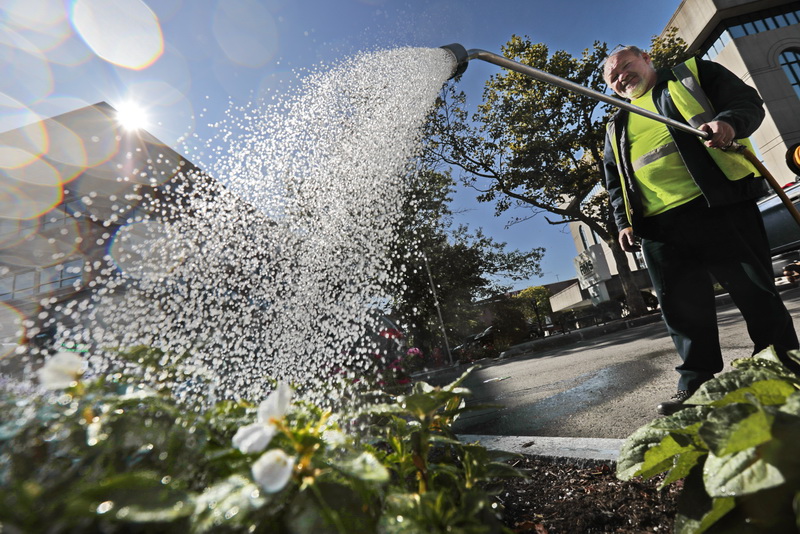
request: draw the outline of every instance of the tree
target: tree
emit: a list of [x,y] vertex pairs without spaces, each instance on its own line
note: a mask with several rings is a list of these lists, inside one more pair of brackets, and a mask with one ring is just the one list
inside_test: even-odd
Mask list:
[[[601,168],[606,120],[613,106],[599,103],[592,98],[540,82],[515,71],[504,70],[487,81],[482,102],[471,117],[467,110],[465,93],[457,91],[453,83],[445,87],[436,113],[429,122],[429,157],[460,169],[462,182],[478,190],[478,201],[494,203],[496,216],[514,208],[526,209],[528,216],[513,218],[514,223],[542,213],[556,215],[558,219],[545,218],[550,224],[561,225],[576,221],[584,223],[606,242],[612,251],[632,315],[642,315],[646,309],[629,267],[627,255],[618,244],[617,233],[604,190],[595,190],[603,181]],[[547,45],[533,43],[526,37],[513,36],[501,51],[508,58],[601,92],[607,91],[600,66],[607,53],[607,44],[597,42],[577,58],[563,51],[557,51],[550,55]],[[653,49],[660,61],[675,60],[685,53],[686,45],[672,32],[663,39],[653,37]]]
[[667,31],[663,37],[654,37],[650,46],[649,54],[653,63],[656,68],[671,68],[685,61],[694,55],[688,51],[688,46],[684,40],[677,35],[677,28],[671,27]]
[[[505,243],[498,243],[483,234],[480,229],[472,232],[465,226],[453,227],[449,203],[454,183],[449,174],[424,169],[413,178],[409,194],[403,208],[403,216],[397,225],[397,240],[394,253],[395,271],[400,274],[401,281],[393,305],[393,313],[408,325],[413,343],[429,354],[434,347],[443,346],[437,308],[438,303],[449,340],[459,340],[473,332],[477,325],[478,310],[472,304],[478,299],[488,297],[509,290],[498,279],[520,280],[541,273],[539,265],[543,252],[539,247],[527,252],[505,251]],[[432,280],[435,288],[436,299],[430,286]]]
[[497,353],[501,352],[512,346],[521,343],[529,337],[529,329],[525,314],[519,300],[506,294],[496,296],[487,306],[492,315],[492,348]]
[[550,302],[550,292],[545,286],[532,286],[521,291],[514,296],[515,300],[519,301],[521,310],[531,325],[538,336],[543,336],[548,317],[552,318],[553,314]]

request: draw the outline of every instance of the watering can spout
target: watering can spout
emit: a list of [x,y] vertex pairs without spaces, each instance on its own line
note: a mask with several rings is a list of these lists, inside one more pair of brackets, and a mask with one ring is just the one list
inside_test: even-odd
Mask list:
[[446,50],[452,54],[456,62],[456,66],[451,76],[450,77],[451,79],[463,73],[467,68],[469,59],[467,50],[461,45],[457,43],[447,45],[439,47]]

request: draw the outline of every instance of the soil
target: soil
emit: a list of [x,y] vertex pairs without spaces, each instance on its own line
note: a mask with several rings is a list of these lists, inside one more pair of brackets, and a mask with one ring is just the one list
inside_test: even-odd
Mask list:
[[616,478],[614,467],[603,463],[590,462],[576,464],[565,461],[533,457],[524,457],[510,463],[530,474],[529,478],[513,480],[506,484],[498,498],[504,507],[503,523],[517,534],[574,534],[611,533],[638,534],[647,532],[672,533],[681,480],[660,491],[657,489],[662,479],[658,477],[646,481],[639,478],[623,482]]

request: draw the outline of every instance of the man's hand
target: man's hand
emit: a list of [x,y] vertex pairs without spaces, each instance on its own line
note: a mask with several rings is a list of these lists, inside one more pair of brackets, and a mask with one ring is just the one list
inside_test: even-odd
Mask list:
[[703,124],[698,127],[699,130],[710,133],[712,136],[705,141],[706,146],[713,148],[728,148],[735,139],[735,132],[733,127],[728,123],[724,121],[713,121]]
[[619,242],[622,249],[626,252],[638,252],[641,248],[636,239],[633,233],[633,229],[629,227],[620,231],[619,236]]

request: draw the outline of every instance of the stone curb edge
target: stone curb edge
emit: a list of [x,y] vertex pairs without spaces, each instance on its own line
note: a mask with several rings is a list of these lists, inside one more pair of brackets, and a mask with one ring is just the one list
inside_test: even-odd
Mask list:
[[463,434],[457,436],[462,443],[476,443],[488,449],[560,460],[570,460],[579,463],[588,461],[602,463],[615,464],[621,447],[625,440],[608,438],[572,438],[550,437],[514,436],[500,436]]

